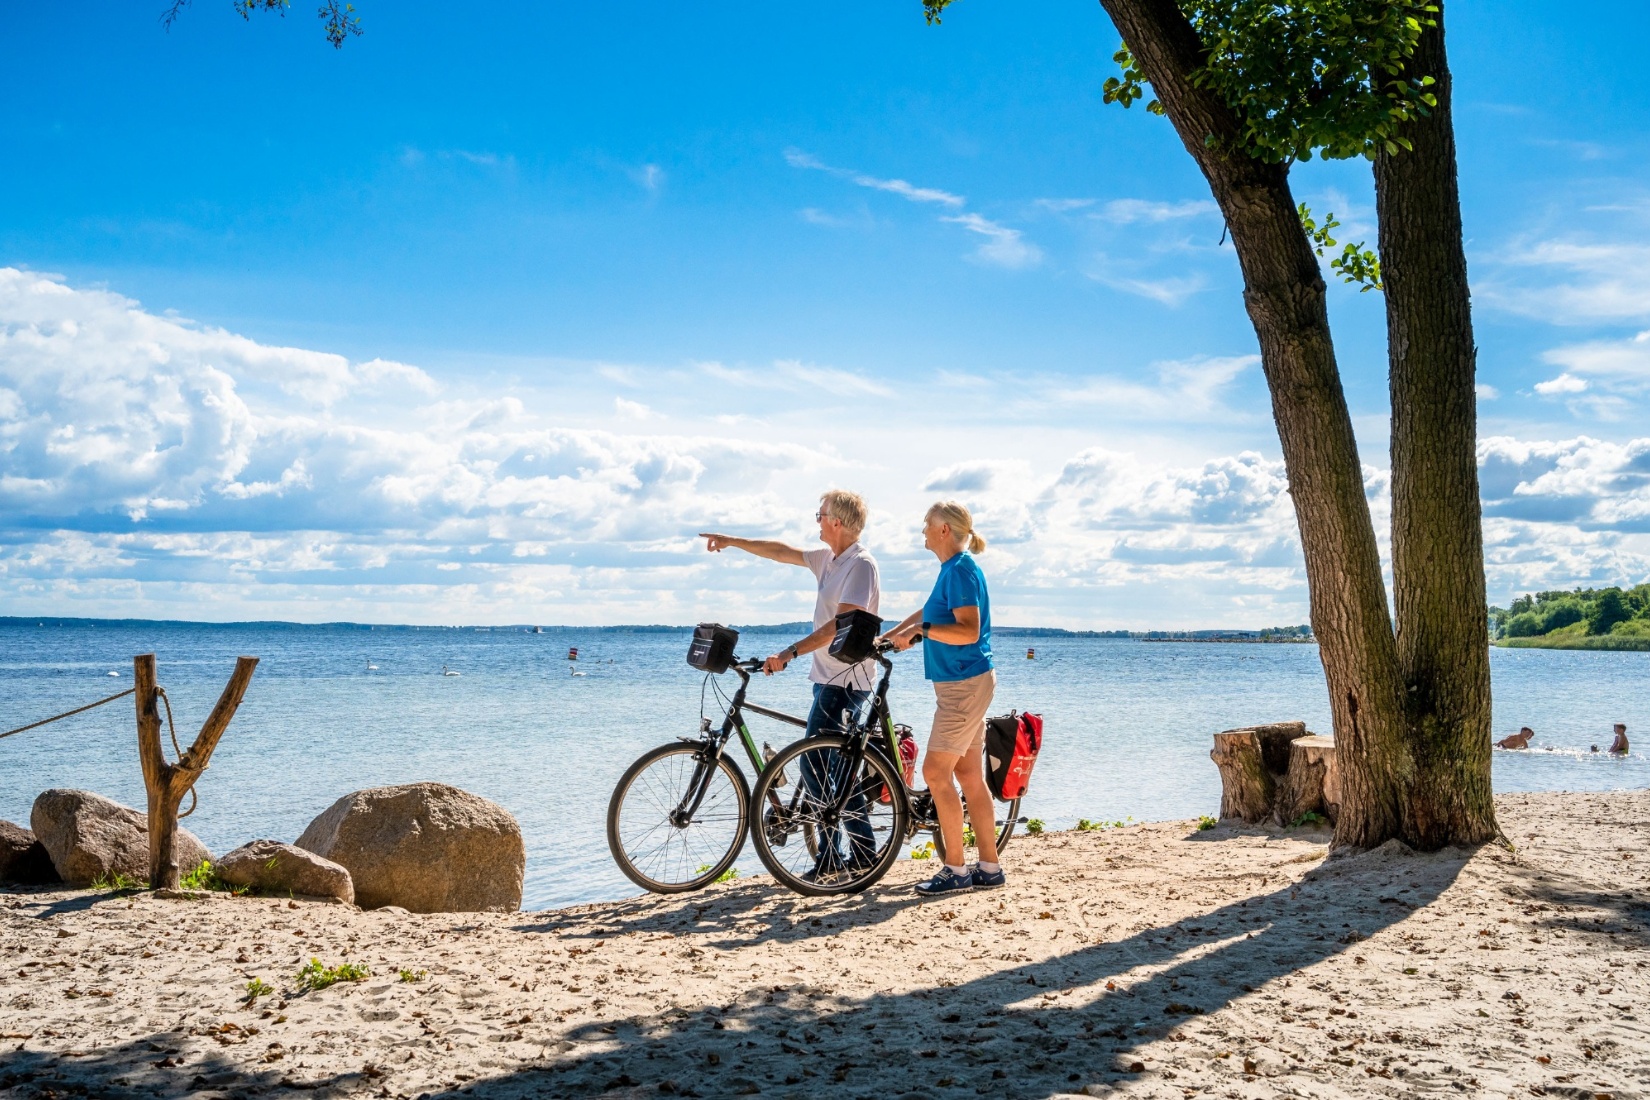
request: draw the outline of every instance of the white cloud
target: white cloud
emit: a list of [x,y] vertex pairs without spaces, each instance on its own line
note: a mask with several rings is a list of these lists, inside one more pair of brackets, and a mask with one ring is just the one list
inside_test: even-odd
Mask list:
[[1486,401],[1497,400],[1500,396],[1500,392],[1495,386],[1485,383],[1478,383],[1475,387],[1476,396],[1481,400]]
[[811,155],[795,149],[785,151],[785,159],[792,167],[821,171],[848,180],[861,187],[892,193],[914,202],[938,204],[953,207],[962,207],[966,200],[961,196],[935,188],[920,187],[898,178],[881,178],[851,170],[830,166]]
[[1171,203],[1167,202],[1136,199],[1121,199],[1108,202],[1093,217],[1117,224],[1131,224],[1139,222],[1161,222],[1218,213],[1218,207],[1210,200],[1191,200]]
[[1610,388],[1633,392],[1650,391],[1650,329],[1627,339],[1592,341],[1553,349],[1543,355],[1544,360],[1564,368],[1566,373],[1549,382],[1538,384],[1535,389],[1542,394],[1579,392],[1586,387],[1586,376]]
[[663,187],[666,175],[663,169],[657,164],[648,163],[633,171],[631,176],[638,186],[651,193],[656,193]]
[[961,225],[970,231],[988,238],[987,242],[976,249],[974,255],[979,261],[1014,269],[1034,266],[1042,260],[1043,254],[1039,248],[1024,241],[1021,231],[1005,227],[974,213],[943,218],[944,221]]
[[[1650,318],[1650,245],[1633,241],[1590,242],[1581,240],[1547,240],[1494,257],[1494,274],[1476,289],[1485,302],[1560,325],[1608,321],[1640,323]],[[1522,277],[1525,270],[1534,271],[1533,280]]]
[[614,402],[615,412],[620,419],[634,421],[644,421],[657,416],[650,407],[645,404],[620,397],[615,397]]
[[1588,381],[1568,373],[1564,373],[1553,379],[1538,383],[1534,387],[1536,392],[1545,396],[1572,394],[1579,393],[1587,389]]

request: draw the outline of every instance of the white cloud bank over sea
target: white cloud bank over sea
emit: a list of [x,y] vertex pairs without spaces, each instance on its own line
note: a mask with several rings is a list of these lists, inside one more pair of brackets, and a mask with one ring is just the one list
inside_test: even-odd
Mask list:
[[[518,375],[453,374],[266,343],[143,308],[120,294],[8,267],[0,276],[0,614],[446,623],[772,621],[805,617],[812,603],[804,576],[738,555],[706,556],[695,532],[714,529],[808,540],[817,491],[838,484],[864,491],[875,510],[867,541],[884,563],[888,615],[914,608],[933,572],[915,529],[925,503],[952,495],[976,508],[1000,623],[1078,627],[1260,625],[1305,619],[1305,591],[1286,480],[1261,410],[1234,409],[1231,389],[1256,370],[1253,356],[1210,358],[1117,375],[882,380],[789,358],[766,365],[697,363],[668,367],[542,363]],[[1481,442],[1492,595],[1517,588],[1636,579],[1650,573],[1650,440],[1526,440],[1496,435]],[[1245,419],[1257,444],[1214,454],[1194,449],[1230,437],[1199,426]],[[1379,524],[1386,522],[1386,474],[1372,465],[1366,477]]]

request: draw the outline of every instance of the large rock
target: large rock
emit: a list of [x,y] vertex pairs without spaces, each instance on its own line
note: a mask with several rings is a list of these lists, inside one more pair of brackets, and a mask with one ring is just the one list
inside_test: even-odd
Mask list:
[[355,899],[352,877],[345,867],[301,848],[267,839],[253,841],[228,853],[214,863],[214,870],[220,879],[233,885],[252,887],[266,893],[335,898],[351,904]]
[[418,783],[362,790],[343,797],[313,821],[297,840],[297,845],[347,868],[353,880],[356,904],[369,909],[393,905],[415,912],[515,911],[520,908],[525,864],[524,846],[518,824],[510,813],[495,803],[446,784]]
[[[42,792],[33,803],[30,820],[34,833],[46,849],[59,876],[70,885],[86,886],[117,873],[146,884],[150,873],[146,815],[89,791],[55,789]],[[212,856],[195,836],[180,827],[176,835],[174,853],[176,861],[185,874]]]
[[9,822],[0,821],[0,883],[27,885],[49,884],[60,880],[44,846],[38,841],[32,832]]

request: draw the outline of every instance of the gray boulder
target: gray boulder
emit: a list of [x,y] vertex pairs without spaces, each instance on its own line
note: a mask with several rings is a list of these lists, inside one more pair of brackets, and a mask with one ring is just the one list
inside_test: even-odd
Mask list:
[[356,904],[368,909],[394,905],[415,913],[519,910],[526,862],[519,824],[502,806],[449,785],[429,782],[361,790],[345,796],[310,823],[296,844],[348,869],[353,882]]
[[301,848],[268,839],[253,841],[226,854],[214,863],[214,870],[220,879],[233,885],[251,887],[268,893],[333,898],[349,903],[354,903],[355,893],[350,873],[345,867]]
[[[30,817],[33,831],[50,856],[58,875],[70,885],[88,886],[100,878],[119,874],[147,884],[149,856],[146,815],[89,791],[54,789],[42,792],[34,802]],[[203,844],[181,826],[177,832],[174,853],[179,866],[185,874],[212,856]]]
[[0,821],[0,883],[23,885],[37,885],[59,882],[59,877],[44,846],[38,841],[32,832],[9,822]]

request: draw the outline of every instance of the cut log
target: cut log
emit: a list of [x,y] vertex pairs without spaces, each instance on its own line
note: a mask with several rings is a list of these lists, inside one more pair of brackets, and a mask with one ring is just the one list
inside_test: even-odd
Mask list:
[[1340,797],[1334,740],[1325,736],[1310,735],[1295,739],[1291,744],[1288,769],[1277,788],[1275,818],[1279,824],[1290,825],[1307,813],[1318,812],[1333,822],[1338,815]]
[[1303,722],[1282,722],[1217,732],[1211,756],[1222,776],[1221,819],[1238,818],[1250,824],[1269,823],[1287,826],[1311,810],[1333,819],[1339,808],[1340,792],[1333,740],[1309,734]]
[[1210,754],[1220,773],[1222,781],[1221,819],[1237,818],[1252,824],[1260,822],[1271,815],[1276,780],[1265,766],[1259,735],[1253,729],[1238,729],[1215,734],[1215,746]]

